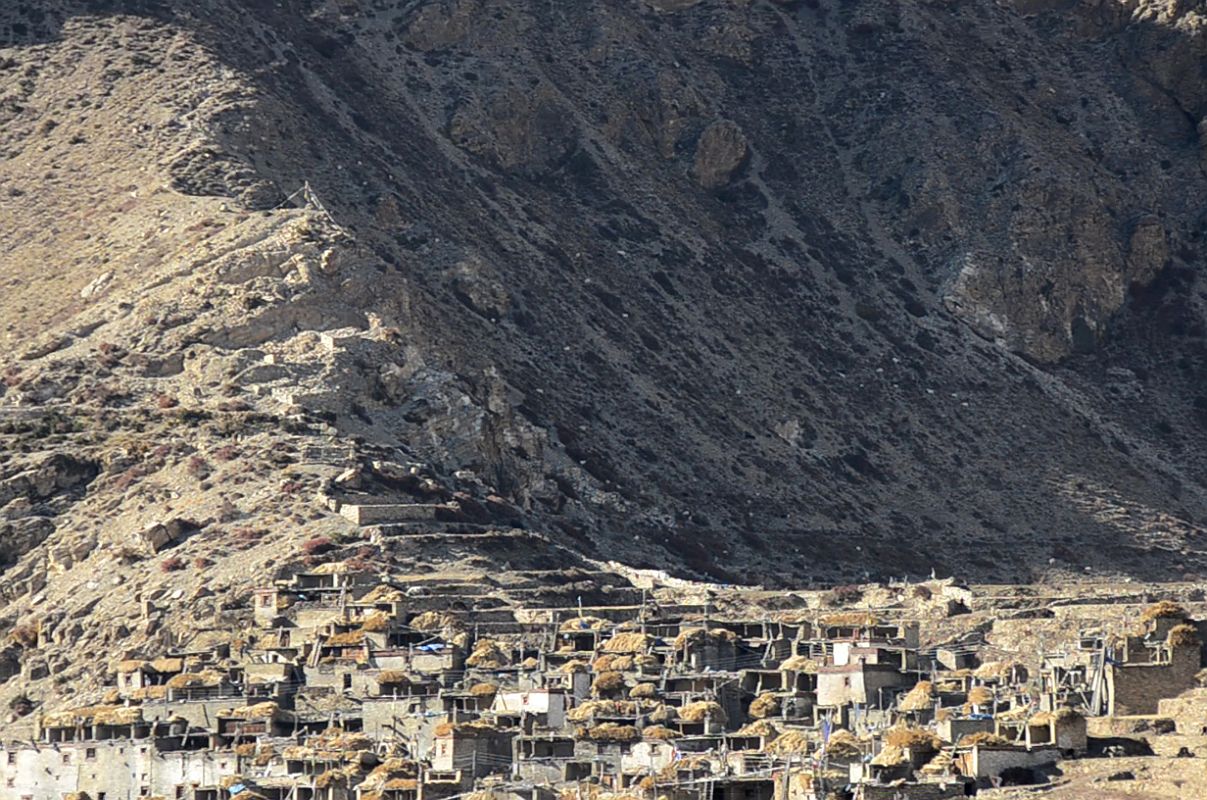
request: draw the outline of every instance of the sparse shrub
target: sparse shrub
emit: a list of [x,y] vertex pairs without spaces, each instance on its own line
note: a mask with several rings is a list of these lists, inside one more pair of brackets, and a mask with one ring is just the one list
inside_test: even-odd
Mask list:
[[233,445],[225,445],[213,451],[213,457],[221,461],[230,461],[238,457],[240,451]]
[[208,558],[199,556],[193,560],[193,566],[195,569],[202,570],[214,564],[212,560]]
[[303,491],[304,487],[304,484],[298,481],[294,481],[284,481],[281,485],[281,490],[283,494],[292,495],[296,495]]
[[120,492],[124,492],[138,480],[146,475],[146,468],[140,465],[136,465],[126,470],[117,477],[113,483],[113,487]]
[[317,556],[331,551],[336,547],[335,543],[328,537],[315,537],[303,543],[302,550],[307,556]]
[[162,410],[172,409],[180,404],[177,399],[169,395],[161,393],[155,397],[156,406]]
[[913,596],[923,600],[930,600],[933,596],[933,592],[927,587],[923,585],[918,585],[913,588]]
[[15,643],[25,649],[32,649],[37,646],[38,638],[38,631],[36,626],[32,624],[26,623],[14,627],[11,631],[11,637]]
[[208,462],[199,456],[191,456],[186,465],[187,472],[194,477],[200,479],[208,476],[210,470]]
[[862,588],[855,584],[836,586],[827,594],[825,599],[827,604],[836,606],[849,604],[857,601],[862,598],[863,592]]
[[181,570],[185,568],[186,562],[181,558],[177,556],[172,556],[163,560],[160,564],[160,568],[161,572],[167,573]]

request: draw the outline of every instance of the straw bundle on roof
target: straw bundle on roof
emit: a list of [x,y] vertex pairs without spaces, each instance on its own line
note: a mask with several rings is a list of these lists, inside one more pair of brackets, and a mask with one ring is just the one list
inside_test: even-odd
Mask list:
[[635,668],[655,668],[659,667],[661,662],[657,656],[647,653],[643,653],[632,656],[633,663]]
[[966,699],[969,704],[978,706],[987,705],[994,701],[994,694],[991,690],[984,686],[974,686],[969,691]]
[[1009,740],[997,734],[987,731],[981,731],[963,736],[959,741],[960,746],[986,745],[993,746],[1003,746],[1012,744]]
[[589,671],[590,667],[585,661],[574,659],[563,664],[558,668],[558,672],[569,674]]
[[208,669],[195,673],[181,673],[174,676],[167,681],[166,686],[173,689],[188,688],[208,688],[218,686],[226,679],[226,675],[215,670]]
[[473,696],[478,697],[493,697],[498,691],[498,685],[490,683],[483,682],[475,684],[469,689],[469,693]]
[[918,682],[913,688],[902,697],[899,707],[903,712],[916,712],[930,709],[933,704],[933,683],[923,680]]
[[94,723],[100,725],[128,725],[138,723],[143,721],[142,709],[138,706],[120,706],[112,708],[97,708],[93,718]]
[[863,754],[863,749],[853,733],[845,729],[837,729],[831,734],[825,748],[830,756],[836,758],[860,758]]
[[1013,669],[1017,666],[1015,663],[1007,661],[988,661],[977,667],[973,674],[976,679],[989,682],[1003,680],[1009,677]]
[[658,696],[658,691],[657,686],[653,683],[646,682],[640,683],[631,688],[628,693],[630,698],[639,699],[639,698],[650,699]]
[[652,725],[644,728],[641,732],[643,738],[659,740],[672,740],[682,736],[679,732],[665,726],[659,725]]
[[466,665],[474,668],[491,669],[499,668],[507,665],[511,662],[508,654],[495,640],[481,639],[475,643],[472,653],[466,660]]
[[488,722],[481,720],[459,723],[444,722],[436,726],[434,733],[437,737],[444,737],[453,736],[475,738],[493,736],[499,732],[499,728]]
[[387,584],[379,584],[360,599],[358,603],[372,605],[402,602],[406,598],[403,592]]
[[585,631],[598,632],[610,629],[614,624],[610,621],[602,618],[591,616],[582,616],[564,620],[559,627],[559,631],[567,633]]
[[584,738],[599,742],[633,742],[641,738],[640,732],[633,726],[607,722],[588,728],[578,728],[578,738]]
[[950,773],[954,764],[954,760],[948,750],[942,750],[926,764],[922,767],[921,771],[927,775],[941,775]]
[[1201,643],[1197,630],[1193,625],[1183,623],[1171,628],[1167,636],[1167,644],[1172,648],[1199,647]]
[[1187,615],[1184,609],[1177,603],[1167,600],[1163,600],[1149,606],[1142,611],[1140,617],[1142,621],[1149,622],[1158,619],[1186,619]]
[[123,660],[117,663],[115,671],[120,674],[129,674],[148,667],[148,662],[141,660]]
[[540,668],[540,661],[538,658],[530,656],[521,661],[519,665],[522,669],[529,670],[535,670]]
[[680,707],[678,711],[679,717],[682,721],[690,723],[699,723],[708,718],[715,722],[723,724],[726,722],[726,714],[720,704],[714,701],[698,701]]
[[455,616],[447,612],[427,611],[417,615],[409,621],[409,626],[419,631],[430,632],[441,631],[447,629],[461,629],[461,624]]
[[168,689],[167,685],[153,685],[139,688],[130,692],[129,697],[133,700],[161,700],[166,698]]
[[358,630],[354,631],[349,631],[330,635],[324,640],[323,644],[327,646],[344,647],[364,645],[365,639],[365,632]]
[[625,684],[623,674],[619,672],[610,671],[598,674],[592,683],[591,690],[594,695],[617,691],[623,688]]
[[391,619],[389,615],[378,610],[364,616],[361,625],[361,629],[366,632],[382,633],[389,630]]
[[921,728],[910,726],[898,725],[886,730],[883,741],[888,745],[924,751],[928,750],[933,751],[940,749],[942,743],[935,734]]
[[567,718],[571,721],[579,722],[587,720],[594,716],[608,716],[621,717],[634,716],[640,711],[637,702],[622,700],[600,700],[596,699],[583,702],[567,712]]
[[880,752],[872,759],[870,763],[875,766],[889,767],[899,765],[908,762],[909,758],[907,753],[903,748],[893,745],[885,745]]
[[647,651],[652,644],[653,638],[647,634],[636,632],[624,632],[615,635],[604,643],[602,647],[603,652],[618,653],[639,653]]
[[403,670],[382,670],[377,674],[376,679],[379,686],[405,687],[412,684],[412,680]]
[[804,655],[794,655],[781,663],[780,669],[786,671],[794,671],[807,674],[815,674],[818,670],[819,665],[818,662]]
[[786,731],[773,740],[765,749],[767,753],[774,755],[785,755],[804,754],[810,751],[811,741],[805,733],[798,731]]
[[692,627],[681,630],[672,643],[676,649],[682,649],[690,645],[701,645],[711,639],[715,642],[733,642],[737,640],[737,635],[727,629],[705,629],[701,627]]
[[156,673],[165,674],[178,673],[184,669],[184,661],[182,658],[168,657],[162,657],[154,659],[150,662],[150,666]]
[[343,574],[349,571],[346,563],[342,561],[334,561],[317,565],[311,570],[311,574],[320,575],[330,575]]
[[869,611],[847,611],[834,613],[821,617],[819,621],[821,625],[829,627],[856,627],[873,626],[879,624],[879,619]]
[[765,719],[760,719],[747,724],[735,732],[733,736],[750,737],[761,737],[769,739],[773,739],[779,735],[779,731],[773,723]]
[[754,699],[749,706],[748,712],[750,716],[756,719],[762,719],[779,714],[781,707],[781,701],[780,697],[772,693],[763,693]]
[[230,709],[225,713],[229,716],[247,720],[256,719],[266,719],[274,717],[279,713],[280,709],[276,702],[269,701],[252,705]]

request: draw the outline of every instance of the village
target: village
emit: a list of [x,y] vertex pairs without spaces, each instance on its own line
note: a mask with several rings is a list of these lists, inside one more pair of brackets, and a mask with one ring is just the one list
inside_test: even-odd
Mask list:
[[[956,621],[979,602],[974,590],[951,579],[879,588],[879,595],[906,598],[896,608],[858,608],[856,586],[816,594],[816,606],[774,610],[773,596],[723,588],[691,592],[639,580],[611,606],[531,607],[500,603],[471,582],[395,578],[334,560],[255,589],[245,629],[205,647],[144,653],[115,661],[103,702],[61,711],[17,710],[35,717],[34,739],[1,742],[0,800],[168,798],[191,800],[552,800],[779,800],[953,798],[1043,783],[1073,760],[1163,752],[1188,756],[1206,721],[1207,690],[1199,688],[1203,626],[1175,601],[1120,605],[1109,625],[1065,627],[1073,632],[1043,652],[1009,653],[966,631],[943,642],[922,641],[919,610]],[[1161,744],[1119,734],[1146,728],[1160,734]]]

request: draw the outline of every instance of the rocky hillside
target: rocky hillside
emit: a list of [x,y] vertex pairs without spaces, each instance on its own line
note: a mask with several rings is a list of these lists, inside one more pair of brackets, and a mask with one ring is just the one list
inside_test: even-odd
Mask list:
[[[1203,287],[1207,17],[1200,3],[1171,0],[592,0],[553,3],[510,0],[16,0],[0,5],[0,551],[6,566],[1,620],[19,631],[36,621],[61,649],[39,670],[57,674],[123,640],[194,635],[243,602],[259,578],[339,555],[417,572],[465,562],[531,571],[583,568],[607,559],[698,578],[781,585],[930,572],[1016,582],[1089,570],[1158,579],[1203,572],[1207,335]],[[324,499],[343,492],[442,504],[471,537],[386,543],[354,527]]]

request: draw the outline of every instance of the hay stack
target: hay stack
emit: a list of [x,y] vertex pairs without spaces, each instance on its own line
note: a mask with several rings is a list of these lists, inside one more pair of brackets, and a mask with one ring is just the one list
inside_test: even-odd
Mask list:
[[735,732],[732,736],[745,737],[761,737],[765,739],[772,740],[779,735],[779,731],[774,724],[765,719],[760,719],[747,724]]
[[471,696],[482,698],[487,697],[493,697],[498,691],[498,686],[492,683],[482,682],[472,686],[469,690]]
[[361,626],[361,630],[366,632],[381,633],[388,631],[390,627],[391,617],[384,612],[379,611],[375,611],[364,616]]
[[975,745],[1002,746],[1006,746],[1012,744],[1008,739],[992,732],[985,731],[981,731],[963,736],[959,741],[959,746],[967,747]]
[[360,630],[355,630],[329,635],[323,642],[323,646],[346,647],[362,646],[365,642],[365,633]]
[[948,750],[942,750],[921,769],[922,773],[929,776],[934,776],[950,774],[954,765],[954,760]]
[[736,642],[738,636],[728,629],[707,629],[700,627],[692,627],[681,630],[672,643],[676,649],[683,649],[689,646],[705,644],[711,639],[714,643],[731,643]]
[[358,601],[360,604],[371,605],[399,603],[405,600],[405,594],[401,591],[387,584],[380,584],[375,587]]
[[678,711],[679,719],[688,723],[697,723],[704,722],[706,718],[716,723],[724,724],[727,720],[725,712],[719,703],[712,701],[698,701],[682,706]]
[[981,706],[988,705],[994,702],[994,694],[991,690],[984,686],[974,686],[969,691],[966,699],[968,704],[976,706]]
[[923,680],[918,682],[913,688],[902,697],[899,707],[902,712],[918,712],[930,709],[933,705],[933,699],[934,691],[932,682]]
[[822,626],[831,627],[862,627],[878,625],[880,621],[875,615],[867,611],[849,611],[834,613],[821,617],[819,621]]
[[581,672],[586,672],[590,670],[590,665],[581,660],[573,659],[561,665],[557,671],[566,674],[571,674]]
[[507,666],[510,662],[510,658],[507,652],[494,640],[480,639],[475,644],[472,652],[465,662],[468,667],[487,669],[495,669]]
[[1167,643],[1169,647],[1173,649],[1182,648],[1199,647],[1201,643],[1197,630],[1193,625],[1184,623],[1171,628],[1167,635]]
[[231,709],[225,715],[245,720],[262,719],[268,719],[277,715],[280,710],[276,702],[269,701],[247,706]]
[[658,694],[657,686],[653,683],[646,682],[635,685],[628,693],[630,698],[635,699],[649,699],[656,698]]
[[781,708],[781,698],[773,693],[763,693],[754,699],[751,703],[748,710],[749,715],[756,719],[763,719],[780,714]]
[[1150,622],[1159,619],[1187,619],[1188,616],[1185,610],[1177,603],[1167,600],[1162,600],[1146,608],[1141,612],[1140,619],[1144,622]]
[[166,686],[173,689],[190,688],[210,688],[219,686],[226,679],[226,675],[215,670],[208,669],[195,673],[181,673],[174,676],[167,681]]
[[639,706],[635,701],[615,700],[596,700],[585,701],[567,712],[567,719],[576,722],[586,721],[596,716],[631,717],[639,713]]
[[643,738],[667,741],[677,739],[682,735],[679,732],[665,726],[660,725],[646,726],[641,732]]
[[592,684],[591,689],[592,693],[597,696],[606,693],[614,692],[624,688],[625,684],[623,674],[619,672],[611,671],[598,674]]
[[140,660],[123,660],[118,662],[115,671],[119,674],[130,674],[143,669],[149,666],[148,662]]
[[563,621],[559,627],[559,631],[565,633],[588,631],[591,632],[600,632],[610,629],[614,624],[610,621],[599,617],[589,616],[581,616]]
[[409,622],[409,626],[416,630],[424,632],[438,632],[448,630],[460,630],[462,626],[457,618],[448,612],[427,611],[417,615]]
[[897,725],[887,730],[884,737],[884,742],[888,745],[924,752],[933,752],[941,749],[941,742],[935,734],[921,728],[903,725]]
[[382,670],[377,674],[376,679],[379,687],[387,686],[401,688],[409,687],[413,682],[403,670]]
[[977,667],[973,674],[976,679],[989,683],[999,682],[1009,679],[1013,671],[1017,671],[1020,677],[1025,679],[1027,672],[1023,666],[1014,662],[1006,661],[988,661]]
[[439,737],[447,737],[455,735],[459,737],[482,738],[497,734],[500,730],[494,725],[486,721],[479,720],[461,723],[444,722],[437,725],[434,730],[434,736]]
[[854,734],[844,728],[833,731],[826,746],[828,754],[835,758],[861,758],[863,754],[863,749]]
[[816,674],[820,665],[818,662],[803,655],[794,655],[781,663],[780,669],[784,671],[793,671],[808,674]]
[[167,657],[163,657],[152,660],[150,664],[151,669],[160,674],[169,674],[181,672],[184,668],[184,660],[181,658]]
[[906,750],[898,746],[886,744],[882,749],[870,762],[873,766],[892,767],[909,762],[909,756]]
[[599,742],[627,743],[636,741],[641,738],[641,734],[634,726],[608,722],[588,728],[580,728],[578,738],[584,738]]
[[638,632],[623,632],[615,635],[603,644],[602,651],[608,653],[634,654],[647,652],[653,643],[653,639],[650,635]]
[[765,749],[769,755],[787,756],[809,753],[811,746],[811,742],[808,736],[800,731],[786,731],[773,740]]
[[93,718],[94,723],[100,725],[110,725],[115,726],[136,724],[143,721],[142,709],[137,706],[119,706],[114,708],[97,708]]
[[349,571],[348,565],[342,561],[333,561],[317,565],[311,570],[311,574],[318,575],[331,575],[344,574]]
[[536,670],[540,668],[540,661],[538,658],[529,656],[519,663],[519,667],[525,670]]

